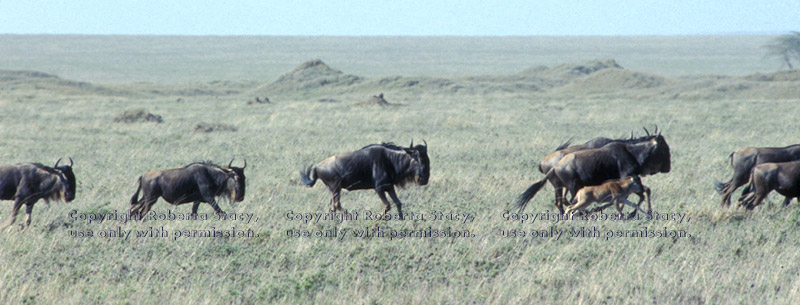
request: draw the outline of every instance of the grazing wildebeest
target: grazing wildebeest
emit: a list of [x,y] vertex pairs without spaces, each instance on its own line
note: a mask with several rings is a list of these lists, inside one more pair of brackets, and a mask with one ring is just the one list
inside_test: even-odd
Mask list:
[[617,142],[608,144],[600,148],[583,150],[567,154],[554,167],[549,170],[543,179],[533,184],[522,194],[518,198],[515,205],[522,211],[527,204],[549,179],[557,178],[559,183],[574,197],[579,189],[585,186],[598,185],[608,180],[634,175],[643,176],[655,174],[660,172],[667,173],[671,170],[669,147],[663,136],[659,134],[644,142],[631,144]]
[[45,166],[39,163],[23,163],[15,165],[0,166],[0,200],[14,200],[11,216],[10,220],[0,229],[5,228],[14,223],[19,210],[24,203],[26,207],[26,216],[25,225],[30,227],[32,208],[38,200],[43,199],[47,202],[51,200],[61,200],[67,202],[74,200],[76,189],[76,180],[72,169],[73,161],[69,158],[71,164],[58,166],[61,159],[58,159],[54,167]]
[[[151,171],[139,177],[137,189],[130,201],[130,215],[142,218],[148,213],[155,202],[161,197],[170,204],[177,205],[193,202],[192,214],[197,214],[197,210],[201,202],[209,203],[217,214],[224,214],[216,202],[216,197],[223,197],[232,202],[242,202],[245,195],[245,179],[244,170],[246,166],[246,159],[242,167],[234,167],[231,160],[227,167],[221,167],[208,162],[195,162],[180,168]],[[138,199],[140,191],[142,191],[142,199]]]
[[739,203],[748,209],[752,209],[759,205],[773,189],[785,197],[784,205],[788,205],[793,198],[800,197],[800,161],[792,161],[788,162],[772,163],[772,162],[760,164],[754,167],[750,176],[748,187],[754,191],[741,199]]
[[[603,137],[599,137],[589,140],[585,144],[569,146],[570,141],[565,142],[548,155],[543,158],[539,165],[539,169],[541,173],[546,174],[552,168],[565,156],[570,153],[588,149],[599,148],[611,143],[617,142],[630,144],[644,142],[656,137],[650,135],[649,131],[645,128],[644,129],[646,136],[634,139],[632,130],[629,139],[612,139]],[[562,214],[567,201],[563,198],[564,191],[562,186],[557,178],[549,179],[555,190],[555,204]],[[657,125],[654,134],[658,134],[658,129]]]
[[390,210],[391,206],[384,193],[388,193],[396,205],[400,219],[403,219],[402,205],[395,192],[394,185],[403,186],[407,183],[413,181],[420,185],[427,185],[430,172],[430,162],[427,152],[427,143],[423,140],[424,145],[413,145],[413,140],[408,148],[398,146],[392,143],[372,144],[353,152],[328,157],[314,167],[310,166],[300,172],[301,178],[304,184],[309,187],[313,186],[317,179],[321,179],[326,185],[332,194],[330,212],[341,211],[340,194],[342,187],[348,191],[374,188],[384,205],[383,216]]
[[[634,204],[627,200],[628,195],[635,193],[648,193],[648,211],[652,211],[650,202],[649,189],[642,184],[640,177],[636,176],[629,176],[621,179],[608,181],[596,186],[587,186],[580,189],[577,193],[571,204],[563,214],[573,214],[574,212],[583,210],[592,203],[596,202],[600,203],[609,202],[609,205],[615,205],[620,215],[622,215],[622,208],[624,203],[632,206],[637,210],[641,210],[638,204]],[[650,213],[642,211],[646,214]]]
[[[749,147],[738,150],[729,156],[731,165],[734,170],[733,177],[726,184],[715,180],[714,185],[715,190],[722,195],[722,199],[721,206],[725,207],[730,205],[732,194],[739,187],[747,183],[753,168],[760,164],[771,162],[786,162],[800,160],[800,144],[797,144],[784,147],[765,147],[761,148],[753,147]],[[748,186],[744,188],[740,199],[753,190]]]

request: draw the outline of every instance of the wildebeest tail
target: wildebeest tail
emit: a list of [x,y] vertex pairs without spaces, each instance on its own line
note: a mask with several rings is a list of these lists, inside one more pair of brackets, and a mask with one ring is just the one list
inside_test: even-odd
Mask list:
[[547,181],[549,177],[553,176],[553,169],[551,169],[543,179],[537,182],[532,185],[524,192],[518,198],[516,202],[516,207],[522,212],[530,200],[534,197]]
[[[723,194],[724,189],[728,188],[729,186],[733,181],[733,176],[728,182],[724,183],[717,180],[714,181],[714,188],[719,194]],[[731,167],[733,167],[732,158],[734,153],[731,153],[729,156]]]
[[141,188],[142,177],[140,176],[138,179],[138,183],[137,188],[135,192],[131,198],[130,203],[131,205],[135,205],[140,200],[138,199]]
[[728,187],[729,184],[732,183],[733,179],[732,177],[728,182],[724,183],[717,180],[714,181],[714,188],[719,194],[723,194],[723,190]]
[[312,166],[309,166],[303,170],[300,171],[300,173],[301,179],[304,184],[309,187],[313,187],[318,178],[316,173],[316,169]]

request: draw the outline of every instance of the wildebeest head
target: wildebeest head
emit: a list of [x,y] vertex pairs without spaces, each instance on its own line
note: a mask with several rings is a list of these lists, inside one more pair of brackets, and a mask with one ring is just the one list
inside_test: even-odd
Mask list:
[[226,169],[228,170],[229,175],[228,186],[227,186],[232,198],[236,202],[240,202],[244,200],[245,192],[245,179],[244,170],[246,167],[246,160],[244,160],[244,165],[241,167],[236,167],[232,166],[233,158],[229,163]]
[[54,168],[62,173],[64,181],[62,182],[65,184],[64,199],[67,202],[74,200],[76,192],[76,179],[72,169],[73,161],[70,156],[69,161],[70,161],[69,165],[63,165],[59,166],[61,158],[58,159],[54,166]]
[[647,143],[649,148],[645,154],[643,155],[644,159],[641,163],[642,169],[642,175],[650,175],[658,173],[668,173],[671,169],[671,156],[669,147],[666,141],[662,135],[659,134],[654,137]]
[[422,185],[427,185],[430,173],[430,161],[427,152],[427,144],[425,140],[423,140],[424,145],[414,145],[412,139],[410,146],[404,150],[411,156],[412,160],[412,168],[415,168],[414,180],[417,184]]

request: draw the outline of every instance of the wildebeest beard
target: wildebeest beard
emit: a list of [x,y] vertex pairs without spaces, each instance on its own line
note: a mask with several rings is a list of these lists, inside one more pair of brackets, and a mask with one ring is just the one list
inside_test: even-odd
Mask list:
[[400,175],[399,175],[395,181],[395,185],[396,185],[404,189],[408,183],[418,183],[420,179],[420,163],[418,160],[414,160],[410,155],[403,151],[390,151],[388,156],[392,164]]

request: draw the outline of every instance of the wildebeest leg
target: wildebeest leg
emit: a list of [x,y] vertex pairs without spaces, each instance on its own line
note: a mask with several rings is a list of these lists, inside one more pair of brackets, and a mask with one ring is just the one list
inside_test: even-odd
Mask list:
[[19,198],[17,198],[14,203],[9,221],[1,227],[0,228],[0,229],[4,229],[13,224],[14,223],[19,210],[23,204],[23,200]]
[[643,211],[639,206],[631,202],[625,198],[621,198],[618,200],[623,203],[635,208],[637,210],[642,212],[643,213],[648,216],[651,216],[651,213]]
[[216,201],[215,195],[216,194],[212,193],[210,186],[209,188],[206,183],[198,181],[198,187],[200,190],[200,194],[203,202],[208,202],[214,210],[217,215],[225,214],[218,205]]
[[340,202],[341,189],[339,189],[333,194],[332,199],[332,211],[342,211],[343,209]]
[[384,211],[382,215],[381,216],[381,220],[385,215],[386,213],[390,211],[391,207],[390,203],[388,201],[384,192],[384,190],[376,188],[376,191],[384,205]]
[[621,218],[623,214],[623,204],[621,201],[626,199],[622,198],[615,198],[617,199],[613,199],[612,202],[617,210],[618,211],[617,215]]
[[751,210],[762,203],[762,201],[766,198],[769,193],[770,192],[762,192],[756,191],[755,194],[754,199],[749,200],[749,202],[747,202],[746,209]]
[[756,190],[752,190],[749,183],[742,189],[741,195],[737,202],[741,202],[742,200],[742,198],[744,198],[749,194],[754,192]]
[[573,202],[575,198],[575,194],[574,193],[571,199],[566,198],[568,197],[569,190],[564,187],[560,187],[555,191],[559,193],[558,194],[556,200],[556,205],[560,212],[563,214],[566,208],[572,205],[572,200]]
[[394,201],[398,211],[399,217],[402,221],[404,218],[402,211],[402,204],[397,196],[395,192],[394,187],[390,187],[387,191],[392,199]]
[[31,203],[26,203],[26,213],[25,226],[28,227],[30,226],[31,220],[31,215],[33,208],[35,202],[29,202]]
[[132,205],[129,210],[129,215],[132,216],[136,215],[138,216],[140,211],[142,207],[141,203],[137,203],[137,204]]
[[342,187],[341,186],[341,179],[337,179],[336,181],[332,181],[330,182],[324,179],[323,178],[323,182],[325,183],[332,195],[330,202],[330,212],[334,212],[338,210],[342,210],[340,202],[340,196]]
[[219,215],[224,214],[226,213],[218,206],[217,202],[213,199],[208,203],[212,206],[213,210],[214,208],[215,213]]
[[158,197],[154,198],[149,198],[142,203],[142,206],[139,213],[140,219],[143,220],[146,214],[150,211],[152,207],[156,202],[158,198]]
[[[723,188],[723,197],[721,205],[724,207],[730,206],[732,196],[734,191],[739,187],[746,184],[749,179],[750,172],[748,171],[744,174],[737,175],[735,172],[732,181]],[[750,193],[750,188],[746,187],[741,194],[744,198],[745,194]],[[739,201],[741,203],[741,197]]]
[[750,193],[746,196],[739,198],[738,202],[737,200],[738,207],[746,207],[752,202],[755,197],[756,193],[755,192],[751,192],[753,193]]
[[[648,209],[647,208],[648,213],[652,213],[651,200],[651,190],[648,186],[643,186],[644,188],[644,192],[642,193],[635,193],[638,197],[639,195],[639,201],[635,204],[640,207],[645,198],[647,199]],[[628,217],[631,218],[635,216],[638,211],[639,210],[635,210],[630,213],[629,213]]]
[[193,202],[192,211],[192,215],[197,215],[197,213],[200,203],[200,201],[195,201]]
[[564,214],[564,206],[568,204],[565,204],[565,198],[566,188],[560,187],[555,187],[555,204],[556,206],[559,210],[561,214]]

